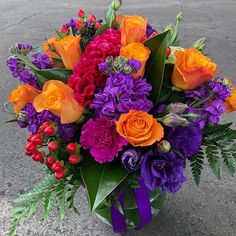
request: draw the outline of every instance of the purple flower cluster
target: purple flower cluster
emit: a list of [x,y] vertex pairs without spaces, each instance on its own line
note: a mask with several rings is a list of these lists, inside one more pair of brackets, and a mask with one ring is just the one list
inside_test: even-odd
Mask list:
[[39,113],[37,112],[36,111],[32,104],[27,104],[20,112],[26,115],[26,122],[18,121],[19,126],[22,128],[28,127],[29,131],[34,134],[37,133],[39,127],[46,121],[51,121],[57,123],[58,127],[58,135],[65,141],[69,141],[74,137],[77,130],[76,126],[72,124],[61,124],[60,120],[61,119],[49,111],[45,110]]
[[63,24],[63,27],[67,28],[69,31],[70,27],[73,33],[74,34],[75,34],[79,31],[78,30],[76,27],[76,20],[72,18],[67,22],[68,23]]
[[[207,121],[208,122],[218,124],[220,121],[220,116],[224,113],[226,109],[224,106],[226,98],[230,96],[231,92],[231,88],[230,88],[228,80],[223,78],[213,80],[208,83],[203,84],[195,90],[191,91],[186,91],[185,94],[187,99],[187,103],[191,106],[188,110],[189,113],[194,113],[199,115],[199,118],[192,121],[196,123],[202,128],[204,128]],[[206,102],[200,102],[204,100]],[[199,103],[199,105],[195,105]]]
[[157,30],[153,28],[150,24],[147,24],[147,27],[146,32],[148,39],[153,33],[157,33]]
[[149,151],[147,154],[142,157],[141,164],[141,176],[145,183],[148,188],[153,191],[160,187],[166,192],[174,194],[180,189],[182,185],[186,180],[184,173],[186,165],[184,160],[177,156],[174,152],[162,153],[154,153],[153,151]]
[[107,80],[106,86],[102,92],[96,94],[91,107],[95,109],[95,113],[97,117],[105,117],[112,120],[118,120],[121,114],[127,113],[132,109],[136,110],[140,110],[148,112],[152,107],[152,102],[146,98],[149,95],[152,88],[146,81],[146,79],[140,78],[136,80],[129,74],[119,73],[117,74],[111,73],[109,78]]
[[17,44],[16,43],[15,48],[17,51],[17,53],[21,54],[26,55],[29,53],[33,50],[33,46],[28,44]]
[[7,60],[7,65],[12,74],[12,75],[14,78],[18,78],[20,82],[29,84],[34,87],[39,88],[38,83],[34,75],[31,74],[28,69],[26,69],[24,64],[18,59],[13,57],[12,57]]
[[49,67],[50,63],[50,58],[46,55],[48,54],[42,53],[37,53],[32,55],[33,60],[32,62],[34,65],[40,69],[45,69]]

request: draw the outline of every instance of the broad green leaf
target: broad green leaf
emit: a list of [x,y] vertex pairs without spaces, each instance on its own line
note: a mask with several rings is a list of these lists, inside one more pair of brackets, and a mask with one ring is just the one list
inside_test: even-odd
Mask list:
[[60,40],[61,39],[62,39],[66,37],[67,35],[59,31],[55,30],[56,33]]
[[38,82],[40,87],[42,88],[45,82],[49,80],[56,80],[63,81],[61,82],[67,83],[68,78],[72,73],[72,71],[71,70],[63,69],[46,69],[44,70],[34,70],[35,76],[36,74],[37,80]]
[[168,31],[165,32],[157,35],[151,38],[143,44],[151,50],[151,54],[147,62],[145,71],[145,75],[147,79],[147,80],[152,86],[152,93],[151,98],[154,104],[155,105],[156,105],[159,99],[162,87],[164,75],[165,62],[166,58],[166,52],[168,45]]
[[115,162],[103,164],[100,164],[94,161],[92,157],[88,157],[83,160],[81,167],[81,174],[87,189],[88,196],[90,205],[92,211],[95,211],[96,209],[107,196],[128,176],[128,174],[119,162]]

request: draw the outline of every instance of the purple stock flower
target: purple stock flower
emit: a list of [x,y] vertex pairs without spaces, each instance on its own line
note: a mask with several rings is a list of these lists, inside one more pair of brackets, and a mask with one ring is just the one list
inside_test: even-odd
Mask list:
[[146,98],[150,93],[151,89],[151,85],[148,84],[145,79],[140,78],[136,80],[130,75],[122,73],[117,74],[111,73],[109,78],[107,80],[106,86],[103,91],[96,94],[91,107],[95,109],[95,113],[97,117],[105,117],[112,120],[118,120],[121,114],[129,112],[132,109],[136,110],[140,110],[148,112],[152,107],[152,102]]
[[69,31],[69,27],[70,29],[71,27],[73,34],[75,34],[79,31],[78,30],[76,27],[76,20],[72,18],[67,22],[67,23],[62,26],[65,26]]
[[60,118],[49,111],[45,110],[39,113],[35,110],[32,104],[26,104],[26,106],[22,109],[20,114],[23,113],[27,118],[27,123],[23,123],[21,119],[18,120],[18,123],[21,128],[25,128],[27,127],[30,132],[34,134],[37,133],[39,127],[46,121],[50,121],[55,122],[58,126],[58,135],[65,141],[70,141],[75,136],[77,129],[76,125],[70,124],[61,124],[60,119]]
[[131,68],[132,66],[133,72],[134,73],[138,72],[141,68],[142,67],[142,63],[139,61],[135,59],[130,59],[128,62],[128,64]]
[[34,60],[32,62],[34,65],[40,69],[44,69],[48,68],[48,67],[50,64],[50,58],[46,55],[48,54],[42,53],[35,53],[37,54],[33,54],[32,57]]
[[34,75],[31,74],[28,69],[26,69],[24,64],[21,63],[19,59],[12,57],[7,60],[7,65],[12,74],[12,75],[14,78],[18,78],[20,82],[29,84],[30,85],[34,87],[39,88],[38,83]]
[[134,172],[140,169],[141,163],[141,157],[139,151],[138,151],[134,149],[130,149],[123,152],[121,157],[122,163],[125,168],[128,172]]
[[179,152],[186,158],[190,158],[197,154],[201,146],[202,140],[202,131],[200,127],[195,125],[191,125],[184,127],[185,126],[180,126],[172,128],[167,128],[166,131],[167,136],[166,138],[170,143],[173,149]]
[[226,98],[230,96],[231,90],[227,79],[223,78],[219,78],[203,84],[196,89],[191,91],[186,91],[185,94],[187,98],[187,102],[189,105],[194,104],[198,102],[203,101],[206,99],[206,101],[202,103],[198,106],[193,108],[194,107],[190,107],[187,111],[187,112],[194,113],[200,115],[200,117],[192,121],[195,123],[199,125],[202,129],[204,128],[206,123],[208,122],[218,124],[220,121],[220,117],[225,111],[226,110],[224,106],[225,100]]
[[182,184],[187,180],[184,175],[185,165],[185,161],[177,156],[174,152],[162,153],[154,153],[153,151],[149,151],[147,154],[142,157],[141,164],[141,176],[145,183],[148,188],[153,191],[159,187],[160,187],[165,191],[173,194],[177,192],[181,188]]

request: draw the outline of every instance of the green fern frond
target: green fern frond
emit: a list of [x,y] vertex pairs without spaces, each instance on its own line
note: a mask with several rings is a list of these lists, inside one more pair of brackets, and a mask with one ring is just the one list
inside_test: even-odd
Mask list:
[[198,154],[190,160],[191,164],[190,164],[194,180],[197,185],[199,185],[200,181],[201,174],[202,172],[204,161],[204,154],[203,150],[200,150]]

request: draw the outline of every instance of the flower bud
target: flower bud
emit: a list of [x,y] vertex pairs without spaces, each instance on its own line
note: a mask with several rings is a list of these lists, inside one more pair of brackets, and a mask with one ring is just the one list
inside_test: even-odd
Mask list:
[[170,143],[168,141],[164,140],[160,141],[157,145],[157,150],[162,153],[166,153],[170,151],[171,147]]
[[141,163],[140,162],[141,156],[140,158],[140,153],[137,151],[133,149],[129,149],[131,150],[128,150],[123,153],[121,158],[122,162],[122,163],[127,171],[129,172],[133,172],[137,171],[140,167]]
[[21,111],[17,117],[17,122],[21,128],[26,128],[28,125],[28,120],[27,113],[25,111]]
[[85,12],[80,8],[78,12],[78,15],[80,18],[84,18],[85,16]]
[[183,114],[188,107],[188,105],[183,103],[177,102],[176,103],[172,103],[167,106],[167,111],[170,113],[179,114]]
[[96,17],[92,14],[90,15],[88,20],[91,22],[96,22]]
[[112,4],[112,8],[116,11],[118,11],[122,4],[122,0],[113,0]]
[[200,51],[203,51],[206,46],[206,39],[204,38],[202,38],[198,40],[194,43],[193,43],[192,47]]
[[169,114],[164,117],[163,116],[162,123],[165,125],[169,127],[182,126],[187,126],[189,125],[189,121],[186,119],[176,114],[172,113]]

